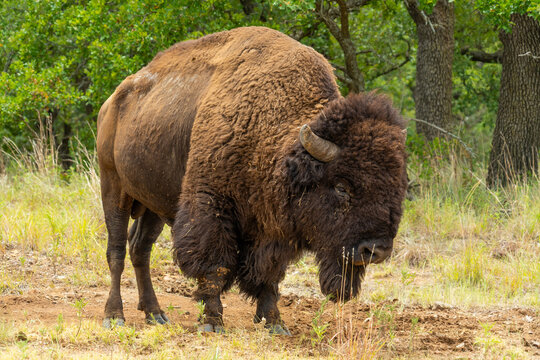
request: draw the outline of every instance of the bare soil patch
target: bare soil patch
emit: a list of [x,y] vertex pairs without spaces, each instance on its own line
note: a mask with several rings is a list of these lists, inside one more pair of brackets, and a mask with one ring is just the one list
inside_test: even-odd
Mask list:
[[[371,328],[371,336],[381,340],[383,357],[473,359],[486,357],[486,349],[492,342],[503,341],[506,347],[514,347],[530,358],[540,358],[540,315],[538,310],[523,308],[480,308],[466,309],[439,304],[429,306],[405,305],[396,300],[373,304],[369,304],[353,301],[342,307],[328,303],[319,323],[329,324],[324,341],[315,350],[312,341],[312,322],[316,313],[321,307],[321,299],[291,294],[282,297],[279,303],[283,319],[293,334],[292,338],[279,338],[275,340],[297,348],[305,348],[305,356],[324,355],[336,341],[335,334]],[[107,286],[73,286],[63,281],[54,281],[51,268],[37,259],[26,283],[26,288],[15,291],[5,291],[0,296],[0,320],[17,323],[33,320],[46,325],[56,323],[60,312],[67,324],[79,321],[74,303],[78,299],[85,298],[84,318],[101,323],[104,305],[108,294]],[[179,274],[171,264],[152,272],[160,303],[174,323],[179,323],[191,333],[196,333],[197,309],[190,296],[194,283]],[[256,307],[234,290],[223,296],[225,324],[227,328],[255,329],[252,319]],[[137,290],[133,279],[125,279],[122,285],[126,323],[139,328],[145,327],[143,314],[136,310],[138,299]],[[7,250],[3,255],[0,267],[15,274],[22,271]],[[70,265],[66,265],[64,271],[69,271]]]

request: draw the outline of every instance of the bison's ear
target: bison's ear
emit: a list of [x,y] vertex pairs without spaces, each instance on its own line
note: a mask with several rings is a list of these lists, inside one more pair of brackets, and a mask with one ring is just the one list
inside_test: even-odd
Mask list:
[[287,177],[288,183],[293,193],[302,193],[305,189],[316,185],[323,177],[323,163],[314,159],[311,155],[304,150],[302,146],[297,146],[294,152],[285,159],[285,170]]

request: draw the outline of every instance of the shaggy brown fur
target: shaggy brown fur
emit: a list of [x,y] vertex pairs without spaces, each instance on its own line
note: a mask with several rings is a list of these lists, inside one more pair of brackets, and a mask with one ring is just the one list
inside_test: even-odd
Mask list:
[[[197,40],[180,43],[161,53],[147,66],[125,80],[101,108],[98,123],[98,153],[102,177],[102,194],[109,239],[107,254],[112,278],[111,292],[105,310],[106,318],[123,318],[119,282],[125,254],[127,220],[130,214],[140,215],[129,234],[130,252],[136,268],[141,308],[150,316],[166,318],[160,309],[150,281],[148,262],[151,246],[165,222],[173,224],[174,256],[183,273],[200,281],[196,297],[206,302],[204,322],[210,330],[220,331],[222,308],[219,295],[236,281],[243,292],[257,300],[256,321],[266,317],[267,324],[277,333],[287,333],[277,310],[278,285],[284,276],[287,265],[305,250],[314,251],[320,266],[320,283],[322,292],[346,300],[358,292],[365,265],[388,257],[401,215],[401,204],[406,187],[403,121],[386,98],[372,93],[341,98],[328,62],[318,53],[280,33],[266,28],[250,27],[210,35]],[[334,160],[324,163],[314,159],[298,140],[299,128],[308,123],[315,134],[336,144],[341,150]]]

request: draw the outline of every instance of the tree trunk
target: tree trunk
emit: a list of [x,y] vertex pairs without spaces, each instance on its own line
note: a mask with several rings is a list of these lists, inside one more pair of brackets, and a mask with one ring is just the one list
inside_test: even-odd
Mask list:
[[[247,16],[249,16],[253,14],[259,3],[255,0],[240,0],[244,14]],[[261,0],[260,3],[261,8],[261,12],[259,18],[260,22],[267,22],[267,9],[264,3],[264,0]]]
[[520,179],[528,173],[534,173],[538,170],[540,143],[540,23],[527,15],[512,14],[511,19],[514,25],[510,33],[502,31],[499,36],[504,48],[502,59],[502,71],[499,104],[490,157],[487,181],[489,186],[503,186],[511,181]]
[[256,5],[254,0],[240,0],[240,2],[241,4],[245,15],[248,16],[252,14],[254,10]]
[[69,149],[69,142],[72,135],[72,129],[71,125],[65,122],[59,122],[59,118],[58,116],[60,112],[58,108],[54,108],[48,111],[49,120],[52,127],[52,133],[53,137],[51,140],[56,144],[60,145],[56,148],[58,152],[58,159],[63,169],[66,170],[72,165],[73,161]]
[[63,128],[63,132],[60,144],[58,148],[60,162],[63,169],[67,170],[71,167],[73,163],[73,159],[70,153],[69,144],[71,138],[73,134],[71,125],[64,121]]
[[[416,71],[416,85],[414,93],[416,117],[448,130],[452,124],[452,66],[454,47],[454,4],[446,0],[438,0],[430,16],[420,9],[417,0],[404,0],[408,11],[415,23],[417,28],[418,45]],[[445,135],[427,124],[417,123],[417,132],[424,134],[428,141]]]

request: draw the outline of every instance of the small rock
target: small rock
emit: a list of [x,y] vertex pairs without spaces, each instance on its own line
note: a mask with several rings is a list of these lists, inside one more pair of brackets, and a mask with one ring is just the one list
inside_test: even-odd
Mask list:
[[28,341],[28,337],[27,336],[24,332],[20,331],[19,331],[16,336],[16,340],[19,341]]
[[540,350],[540,342],[538,341],[530,340],[530,341],[525,338],[522,338],[523,344],[526,346],[539,348]]
[[455,347],[458,349],[460,349],[464,347],[465,345],[465,343],[463,342],[459,344]]
[[452,308],[452,306],[448,304],[440,302],[435,302],[431,307],[431,309],[436,310],[440,310]]

